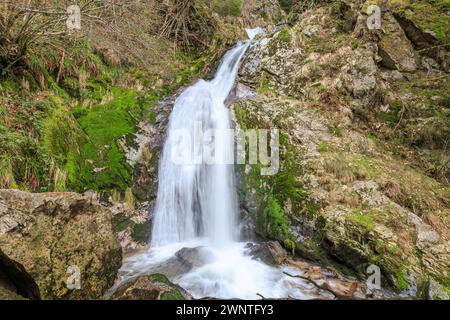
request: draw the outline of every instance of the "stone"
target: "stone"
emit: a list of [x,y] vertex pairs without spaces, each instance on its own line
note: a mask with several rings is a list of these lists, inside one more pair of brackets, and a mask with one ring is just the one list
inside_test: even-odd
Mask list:
[[[35,286],[36,290],[28,290],[28,296],[37,299],[99,299],[105,291],[112,286],[122,261],[121,248],[111,222],[111,212],[90,197],[72,193],[49,193],[35,194],[12,190],[0,190],[0,261],[6,274],[16,287],[31,287]],[[77,270],[80,270],[81,289],[69,289],[68,284],[71,276],[76,275]]]
[[449,294],[447,293],[443,287],[443,286],[433,279],[432,278],[429,282],[428,287],[428,291],[427,293],[428,299],[433,300],[449,300],[450,298]]
[[175,253],[175,257],[168,260],[153,268],[156,273],[160,273],[170,278],[175,278],[175,277],[186,273],[192,270],[192,269],[200,267],[206,264],[212,260],[211,253],[203,247],[197,247],[195,248],[183,248]]
[[348,86],[352,92],[354,97],[359,98],[363,98],[372,95],[375,90],[377,86],[376,77],[377,68],[374,59],[372,50],[365,48],[357,48],[348,59],[349,69],[349,75],[351,80]]
[[383,28],[385,32],[380,42],[379,50],[380,56],[383,58],[382,63],[386,68],[407,72],[412,72],[417,70],[417,60],[411,43],[406,36],[403,30],[392,14],[388,13],[384,15],[383,24]]
[[251,245],[249,246],[250,252],[249,254],[254,258],[262,261],[265,263],[272,265],[280,265],[284,263],[287,258],[287,253],[285,249],[276,241],[270,241],[259,244]]
[[418,229],[417,236],[417,241],[420,243],[431,244],[435,244],[439,242],[440,238],[439,234],[429,225],[422,223]]

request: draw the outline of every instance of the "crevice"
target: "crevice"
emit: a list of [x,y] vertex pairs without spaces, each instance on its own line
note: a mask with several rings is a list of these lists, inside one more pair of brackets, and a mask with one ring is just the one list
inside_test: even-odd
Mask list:
[[448,70],[450,67],[448,60],[448,50],[445,44],[443,44],[431,34],[423,31],[423,30],[416,26],[414,22],[406,18],[398,13],[393,13],[395,18],[403,30],[407,38],[411,41],[414,46],[414,48],[424,55],[426,55],[436,60],[444,69],[444,70]]
[[14,261],[9,258],[0,250],[0,285],[4,286],[5,288],[18,294],[26,298],[33,300],[41,300],[39,289],[36,283],[32,277],[27,273],[24,267],[20,264]]

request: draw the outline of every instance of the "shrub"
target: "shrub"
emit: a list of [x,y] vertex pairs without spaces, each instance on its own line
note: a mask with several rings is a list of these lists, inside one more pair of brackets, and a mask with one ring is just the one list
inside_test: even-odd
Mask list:
[[213,3],[213,9],[218,13],[223,16],[233,16],[238,17],[241,15],[242,5],[242,0],[214,0]]

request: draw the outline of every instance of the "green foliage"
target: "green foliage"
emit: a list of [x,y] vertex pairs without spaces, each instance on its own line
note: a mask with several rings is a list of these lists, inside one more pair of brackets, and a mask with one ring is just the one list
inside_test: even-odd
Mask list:
[[347,218],[353,222],[359,225],[368,230],[373,230],[374,228],[374,219],[370,213],[368,212],[359,212],[357,211],[347,215]]
[[448,0],[421,1],[403,0],[392,0],[392,3],[399,8],[400,12],[408,18],[412,19],[422,30],[432,30],[436,35],[436,37],[444,43],[448,43],[450,38],[448,30],[450,21],[450,16],[446,13],[450,8],[450,4]]
[[213,10],[223,16],[231,16],[238,17],[241,15],[241,11],[243,3],[242,0],[212,0]]
[[267,204],[266,213],[267,220],[265,224],[268,230],[267,231],[270,235],[276,239],[285,239],[289,236],[289,232],[288,227],[289,227],[289,223],[286,217],[283,209],[277,200],[274,197],[270,196]]
[[409,287],[409,281],[405,272],[403,271],[398,271],[396,275],[397,284],[397,288],[401,291],[407,290]]
[[283,28],[278,34],[278,39],[281,44],[285,46],[289,46],[291,44],[292,38],[292,37],[288,28]]
[[47,100],[53,104],[53,109],[49,116],[43,121],[42,142],[43,146],[47,152],[61,164],[65,164],[67,160],[67,155],[71,152],[76,152],[79,148],[86,140],[86,136],[77,122],[65,105],[63,105],[61,100],[56,97],[49,97]]

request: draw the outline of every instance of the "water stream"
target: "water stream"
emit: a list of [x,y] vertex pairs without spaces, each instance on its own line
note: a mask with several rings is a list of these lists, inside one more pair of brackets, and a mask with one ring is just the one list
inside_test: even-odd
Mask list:
[[[215,153],[217,161],[213,164],[206,164],[198,161],[199,151],[209,147],[212,143],[206,139],[199,139],[197,149],[182,139],[183,134],[191,138],[204,129],[229,129],[233,127],[229,111],[224,102],[234,86],[240,62],[250,44],[248,41],[239,43],[225,54],[213,80],[209,81],[201,80],[185,90],[177,99],[169,119],[169,125],[159,170],[159,183],[150,250],[127,259],[120,271],[122,281],[141,275],[164,271],[164,268],[172,268],[169,263],[180,249],[201,247],[202,262],[185,272],[175,272],[169,277],[188,291],[196,298],[207,297],[257,299],[258,293],[266,297],[277,298],[292,297],[302,299],[308,298],[308,290],[311,286],[301,280],[286,277],[282,272],[286,268],[276,268],[265,264],[250,257],[245,243],[239,241],[238,218],[238,203],[234,178],[235,174],[233,165],[227,164],[226,160],[234,150],[234,138],[224,135],[216,135]],[[250,30],[249,36],[254,37],[261,30]],[[174,154],[183,156],[179,159],[187,161],[174,161]]]

